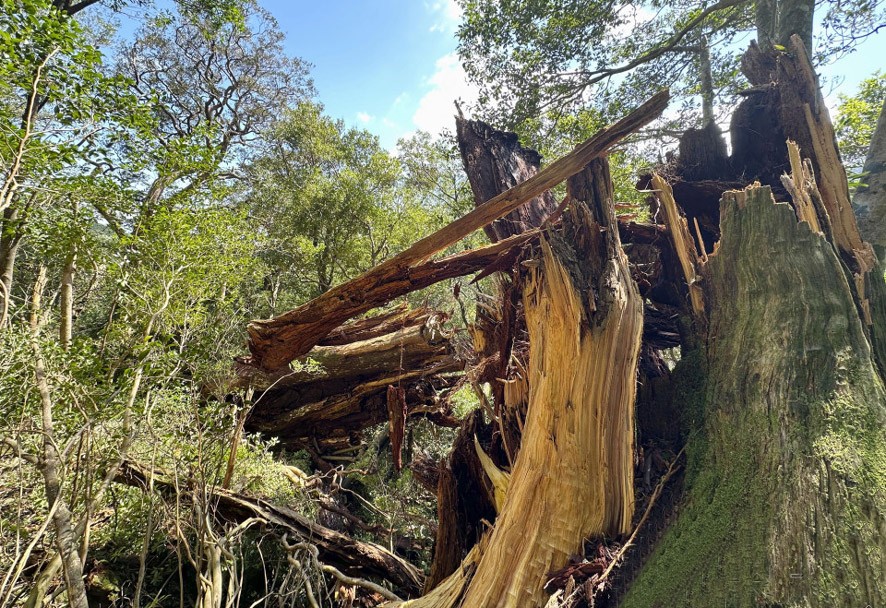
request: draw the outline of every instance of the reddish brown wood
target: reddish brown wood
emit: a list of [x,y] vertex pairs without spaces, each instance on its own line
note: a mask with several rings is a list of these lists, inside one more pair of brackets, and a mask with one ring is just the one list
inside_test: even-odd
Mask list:
[[[476,230],[507,214],[578,172],[591,160],[602,156],[626,136],[649,123],[660,115],[668,104],[669,92],[662,91],[618,122],[603,130],[578,147],[570,154],[554,162],[524,182],[497,196],[440,230],[416,242],[413,246],[362,275],[335,288],[294,310],[273,319],[252,322],[248,327],[251,364],[267,370],[278,370],[294,359],[306,353],[331,331],[348,319],[399,296],[430,285],[441,280],[470,273],[465,267],[466,260],[453,255],[445,262],[425,262],[432,256]],[[496,254],[505,251],[505,247],[494,250]],[[469,256],[476,261],[477,252]]]
[[390,385],[387,388],[387,405],[389,429],[389,437],[391,445],[394,467],[397,472],[402,471],[402,449],[405,431],[405,426],[407,413],[406,392],[404,388]]
[[450,419],[448,396],[458,383],[463,364],[454,354],[449,332],[444,327],[445,315],[425,308],[410,310],[400,306],[393,311],[347,324],[333,331],[325,341],[299,360],[307,369],[267,374],[249,365],[239,364],[237,369],[244,381],[258,390],[245,429],[277,437],[289,448],[339,449],[355,443],[364,429],[389,419],[387,389],[392,384],[402,389],[408,416],[423,416],[445,426],[457,426],[458,422]]

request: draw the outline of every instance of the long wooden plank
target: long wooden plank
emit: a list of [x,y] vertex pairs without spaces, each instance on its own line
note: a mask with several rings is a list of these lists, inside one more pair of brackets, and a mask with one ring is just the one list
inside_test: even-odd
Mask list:
[[[582,170],[590,161],[604,155],[623,138],[648,124],[663,112],[670,98],[668,90],[663,90],[616,123],[602,130],[564,157],[550,164],[528,180],[497,196],[438,231],[425,237],[406,250],[359,276],[286,313],[272,319],[254,321],[247,327],[252,364],[267,370],[280,369],[296,358],[306,353],[331,330],[350,318],[389,300],[414,290],[410,278],[414,265],[426,262],[432,256]],[[433,284],[431,277],[424,277],[423,286]],[[380,295],[388,300],[377,300]]]

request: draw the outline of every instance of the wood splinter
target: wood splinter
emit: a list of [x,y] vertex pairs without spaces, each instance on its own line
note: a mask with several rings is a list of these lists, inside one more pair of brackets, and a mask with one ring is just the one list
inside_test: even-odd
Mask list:
[[665,223],[677,254],[687,284],[693,312],[697,319],[704,319],[704,302],[702,289],[698,282],[700,278],[697,272],[700,262],[685,218],[681,216],[676,204],[671,186],[659,175],[654,174],[651,180],[656,195],[665,213]]

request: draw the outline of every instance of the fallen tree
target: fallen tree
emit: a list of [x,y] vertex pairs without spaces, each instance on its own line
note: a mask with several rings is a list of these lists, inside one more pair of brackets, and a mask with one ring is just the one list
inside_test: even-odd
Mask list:
[[326,337],[306,355],[297,360],[294,370],[268,373],[241,363],[236,366],[242,380],[256,390],[244,429],[278,437],[284,445],[292,449],[311,447],[321,452],[349,447],[358,443],[361,431],[388,419],[387,394],[391,386],[403,391],[407,417],[422,416],[431,418],[438,424],[453,426],[459,424],[450,415],[448,396],[461,380],[458,373],[465,365],[455,355],[448,332],[444,329],[445,315],[423,308],[411,310],[402,305],[393,311],[344,325]]
[[[529,207],[486,230],[501,255],[482,272],[506,272],[496,305],[484,307],[473,333],[479,361],[469,374],[494,386],[492,404],[463,423],[451,457],[435,468],[424,461],[419,469],[426,485],[436,479],[441,517],[431,585],[410,606],[540,606],[546,603],[545,583],[550,580],[572,590],[558,596],[566,606],[618,598],[627,606],[705,606],[730,600],[740,605],[848,606],[884,603],[886,550],[886,395],[883,384],[886,289],[877,257],[858,232],[827,113],[803,44],[795,37],[787,50],[749,50],[744,67],[753,86],[733,120],[731,157],[714,127],[685,134],[677,163],[646,180],[665,227],[643,227],[616,222],[606,162],[598,144],[644,121],[624,121],[536,174],[532,157],[511,141],[515,172],[494,172],[492,181],[474,181],[477,210],[342,288],[283,316],[251,326],[252,366],[272,371],[322,340],[330,322],[315,316],[325,310],[337,324],[388,294],[413,288],[406,277],[443,246],[531,201]],[[686,440],[686,472],[675,475],[685,493],[679,511],[675,497],[656,506],[660,483],[640,515],[635,512],[635,394],[638,368],[643,381],[659,388],[642,390],[636,406],[644,430]],[[664,366],[658,350],[680,344],[684,353],[673,374]],[[556,209],[544,191],[566,178],[570,196]],[[630,541],[619,551],[606,547],[606,539],[633,531]],[[638,525],[658,525],[640,554]],[[641,464],[648,488],[655,458],[644,454]],[[348,298],[347,291],[371,285],[369,299]],[[575,563],[589,538],[598,553]],[[475,140],[463,148],[474,162],[482,159]],[[666,482],[675,467],[659,455]],[[619,237],[632,244],[633,268]],[[676,434],[661,418],[680,418]],[[528,338],[528,361],[516,345]]]
[[417,568],[379,545],[360,541],[320,525],[287,507],[273,504],[263,499],[249,496],[217,487],[207,487],[198,489],[183,487],[163,471],[126,461],[116,476],[116,481],[146,490],[150,488],[164,495],[174,497],[182,492],[198,491],[202,500],[208,501],[213,517],[221,522],[238,523],[254,520],[283,539],[288,538],[307,543],[316,549],[318,559],[324,563],[336,567],[348,575],[373,578],[390,582],[396,590],[405,595],[416,594],[421,588],[424,576]]

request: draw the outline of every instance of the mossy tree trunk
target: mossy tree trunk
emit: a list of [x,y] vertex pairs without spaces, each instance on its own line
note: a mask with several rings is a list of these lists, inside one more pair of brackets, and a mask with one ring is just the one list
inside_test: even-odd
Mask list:
[[[698,347],[685,355],[676,371],[687,426],[692,429],[687,448],[686,494],[678,517],[627,591],[623,606],[766,606],[770,607],[877,606],[886,604],[886,396],[883,379],[886,284],[870,245],[861,238],[849,202],[849,192],[830,121],[806,49],[798,36],[791,36],[784,51],[767,52],[752,44],[742,66],[753,85],[766,85],[756,100],[744,101],[733,120],[733,169],[775,187],[757,185],[723,193],[717,215],[719,241],[706,262],[698,262],[705,305],[704,327],[698,327]],[[772,190],[781,201],[790,194],[794,204],[776,203]]]
[[775,204],[768,186],[726,193],[721,204],[721,241],[702,270],[710,325],[706,343],[683,361],[705,377],[690,394],[703,423],[689,444],[688,492],[680,515],[630,589],[623,606],[886,606],[886,405],[883,386],[846,272],[831,242],[799,220],[788,204]]

